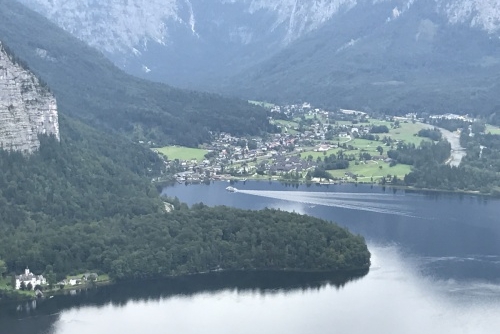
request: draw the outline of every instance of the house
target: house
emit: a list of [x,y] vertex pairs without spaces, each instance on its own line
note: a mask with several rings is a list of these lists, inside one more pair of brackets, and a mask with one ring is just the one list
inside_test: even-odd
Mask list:
[[16,288],[17,290],[21,288],[21,287],[24,282],[24,286],[28,286],[30,283],[33,290],[35,286],[39,285],[43,285],[47,284],[46,279],[41,275],[36,275],[30,272],[31,271],[27,268],[26,267],[24,274],[15,277],[16,283]]
[[69,285],[74,286],[74,285],[78,285],[82,284],[82,280],[77,278],[71,278],[69,281]]

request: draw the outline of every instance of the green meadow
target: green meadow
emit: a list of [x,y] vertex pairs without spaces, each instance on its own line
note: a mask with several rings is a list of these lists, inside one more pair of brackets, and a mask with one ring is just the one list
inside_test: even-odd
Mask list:
[[416,135],[421,129],[425,128],[425,124],[417,123],[414,124],[410,122],[407,123],[401,122],[399,128],[394,129],[390,129],[389,136],[393,139],[407,142],[408,143],[413,143],[417,145],[420,144],[422,140],[429,140],[429,139],[416,136]]
[[155,148],[153,149],[164,155],[166,155],[169,160],[173,160],[177,159],[182,160],[194,160],[201,161],[204,159],[204,155],[209,152],[203,149],[191,148],[180,146],[167,146],[160,148]]
[[486,133],[490,133],[494,135],[500,135],[500,127],[498,127],[491,125],[487,124],[486,127]]
[[[285,127],[287,128],[287,133],[288,133],[293,135],[299,133],[295,130],[293,129],[298,128],[298,123],[292,121],[280,120],[276,120],[273,122],[282,126],[282,128]],[[284,130],[283,131],[284,133]]]
[[340,177],[344,177],[346,172],[350,172],[357,175],[359,181],[370,181],[373,176],[373,181],[376,181],[383,177],[389,174],[398,176],[398,178],[402,178],[411,171],[411,166],[408,165],[398,164],[392,167],[390,167],[388,163],[380,161],[369,161],[365,163],[360,162],[358,166],[357,164],[351,163],[348,169],[342,170],[329,170],[328,172],[332,174],[332,176],[342,178]]

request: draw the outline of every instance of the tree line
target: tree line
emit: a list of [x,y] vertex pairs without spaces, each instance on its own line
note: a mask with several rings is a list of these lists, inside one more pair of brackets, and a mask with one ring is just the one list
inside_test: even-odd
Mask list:
[[471,137],[468,131],[462,131],[460,139],[462,146],[466,148],[466,155],[457,168],[444,163],[450,155],[451,146],[447,141],[441,140],[435,143],[423,142],[419,145],[399,143],[397,148],[388,152],[388,156],[398,163],[413,165],[412,171],[402,180],[393,178],[390,183],[410,186],[418,188],[439,189],[450,191],[476,191],[486,194],[500,196],[500,135],[495,135],[478,133]]

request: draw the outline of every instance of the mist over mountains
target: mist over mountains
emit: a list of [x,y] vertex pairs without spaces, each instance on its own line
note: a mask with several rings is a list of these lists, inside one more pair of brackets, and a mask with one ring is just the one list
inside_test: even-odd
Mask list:
[[315,1],[295,0],[136,0],[105,2],[87,1],[21,0],[25,4],[41,13],[90,45],[98,48],[117,65],[135,75],[184,87],[216,91],[241,97],[281,102],[310,101],[319,105],[397,112],[406,111],[493,113],[497,110],[498,72],[500,65],[500,6],[496,0],[322,0]]

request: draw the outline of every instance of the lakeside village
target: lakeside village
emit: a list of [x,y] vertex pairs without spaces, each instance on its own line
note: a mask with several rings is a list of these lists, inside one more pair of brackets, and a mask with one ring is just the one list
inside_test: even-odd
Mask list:
[[98,275],[97,273],[86,273],[74,276],[70,276],[63,280],[54,284],[53,282],[54,276],[50,271],[47,278],[42,275],[37,275],[32,272],[27,267],[22,275],[13,275],[11,284],[16,290],[27,291],[35,291],[36,296],[43,295],[42,291],[48,290],[46,288],[52,289],[54,286],[60,289],[69,288],[74,288],[80,286],[84,286],[90,283],[96,283],[103,280],[103,277]]
[[[171,157],[161,149],[152,149],[164,158],[168,176],[174,175],[177,183],[208,183],[215,180],[244,181],[248,178],[257,179],[327,183],[378,181],[383,177],[391,177],[392,170],[382,171],[383,166],[392,166],[396,164],[385,153],[396,146],[401,141],[416,136],[419,123],[422,129],[424,118],[417,118],[417,114],[408,114],[403,117],[381,116],[377,119],[371,118],[365,112],[349,110],[328,111],[305,104],[284,106],[266,105],[271,111],[270,122],[279,129],[281,133],[269,134],[264,137],[241,138],[225,133],[212,133],[213,141],[198,148],[203,157],[182,159]],[[347,168],[353,166],[376,164],[380,171],[375,174],[367,175],[357,172],[360,168]],[[474,121],[466,116],[447,114],[431,117]],[[419,143],[422,138],[415,138],[414,142]],[[161,177],[152,181],[163,181]],[[337,173],[327,173],[336,169]],[[404,124],[411,125],[405,129]],[[411,171],[407,168],[400,170]]]

